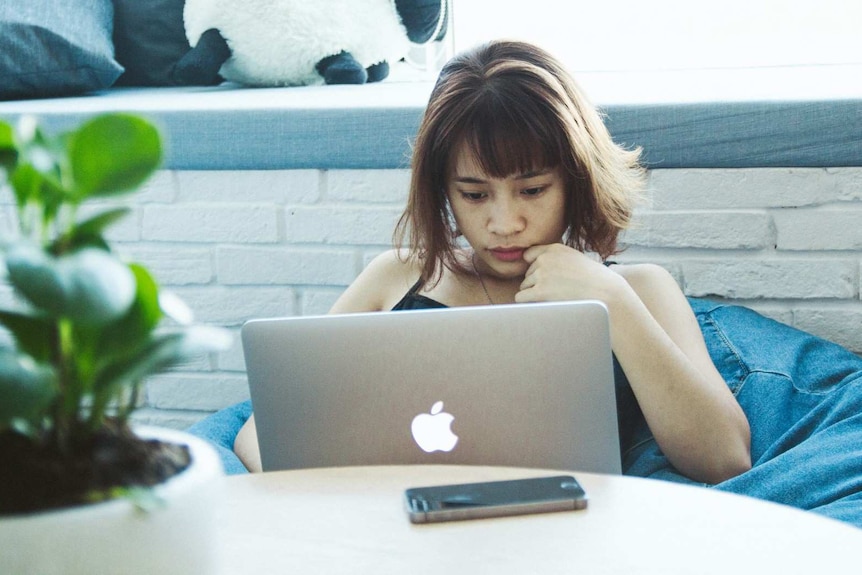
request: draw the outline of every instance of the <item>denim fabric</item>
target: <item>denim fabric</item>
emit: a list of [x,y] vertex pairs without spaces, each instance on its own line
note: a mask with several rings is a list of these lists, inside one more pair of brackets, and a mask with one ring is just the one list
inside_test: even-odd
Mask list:
[[[751,428],[752,470],[712,487],[717,489],[755,497],[814,511],[862,527],[862,358],[835,344],[765,317],[747,308],[710,302],[706,300],[690,299],[712,359],[746,414]],[[624,473],[684,483],[694,483],[674,469],[661,452],[643,423],[637,430],[639,442],[624,454]]]
[[222,409],[189,427],[186,431],[210,442],[216,449],[221,459],[226,475],[248,473],[248,471],[233,450],[233,443],[241,427],[251,415],[252,411],[251,401],[247,400]]

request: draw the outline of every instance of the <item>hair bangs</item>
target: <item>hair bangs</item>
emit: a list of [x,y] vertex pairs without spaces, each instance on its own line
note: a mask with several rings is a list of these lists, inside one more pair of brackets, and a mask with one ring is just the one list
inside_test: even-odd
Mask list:
[[471,113],[464,119],[460,140],[466,144],[483,172],[491,177],[501,178],[557,166],[567,149],[564,137],[558,128],[559,122],[553,119],[548,109],[535,106],[531,98],[505,98],[506,94],[492,93],[478,100]]

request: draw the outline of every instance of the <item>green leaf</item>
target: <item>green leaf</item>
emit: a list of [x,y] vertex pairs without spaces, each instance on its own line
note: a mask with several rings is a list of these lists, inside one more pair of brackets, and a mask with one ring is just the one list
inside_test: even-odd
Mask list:
[[137,288],[136,299],[131,312],[138,316],[138,322],[141,327],[141,332],[150,333],[157,325],[163,316],[160,306],[159,290],[155,280],[147,269],[139,264],[132,263],[129,266],[135,276]]
[[125,207],[105,211],[79,223],[68,233],[62,236],[55,241],[51,248],[52,253],[57,254],[75,250],[88,246],[98,247],[107,250],[109,246],[102,236],[105,229],[128,214],[131,210]]
[[65,315],[76,321],[86,325],[102,325],[123,316],[134,302],[136,287],[134,275],[127,266],[108,253],[99,249],[87,248],[61,259],[60,266],[68,288],[65,310]]
[[80,235],[95,235],[102,234],[106,228],[118,221],[130,213],[130,208],[124,207],[120,207],[105,211],[81,222],[76,225],[76,233]]
[[14,131],[13,127],[0,119],[0,150],[7,149],[15,149]]
[[56,138],[51,137],[43,131],[36,118],[31,116],[25,116],[20,118],[16,128],[14,136],[19,155],[18,165],[29,165],[42,174],[54,180],[60,188],[61,171],[66,163],[66,151]]
[[36,169],[29,165],[23,165],[11,173],[9,180],[14,190],[17,205],[20,207],[24,206],[31,198],[39,198],[39,194],[44,178]]
[[54,371],[48,367],[37,363],[27,356],[17,354],[7,349],[0,349],[0,406],[0,429],[6,428],[16,419],[32,420],[38,417],[52,402],[58,393]]
[[31,244],[19,243],[8,251],[6,259],[11,283],[31,303],[57,317],[67,317],[84,325],[93,326],[103,325],[124,315],[133,303],[136,291],[135,277],[128,267],[108,253],[94,248],[87,248],[59,258],[53,258]]
[[168,291],[164,291],[159,294],[159,305],[164,315],[177,323],[181,325],[189,325],[193,322],[194,316],[193,312],[189,306],[175,293]]
[[0,167],[8,173],[12,172],[16,163],[18,155],[18,151],[15,142],[14,135],[14,131],[12,127],[4,122],[0,122]]
[[160,163],[162,151],[159,133],[154,126],[142,118],[126,114],[105,114],[87,122],[69,136],[68,147],[76,196],[79,202],[89,196],[104,196],[126,192],[139,186],[153,173]]
[[13,286],[29,301],[38,308],[45,310],[54,316],[61,315],[65,304],[65,293],[67,289],[57,267],[56,261],[34,245],[22,242],[11,246],[6,254],[6,263],[9,274],[9,279]]
[[19,349],[39,361],[49,361],[51,352],[51,341],[54,331],[54,324],[42,317],[26,315],[12,311],[0,310],[0,322],[11,332],[14,337]]
[[106,367],[98,376],[94,389],[98,392],[107,388],[113,388],[113,393],[125,385],[131,385],[150,375],[158,373],[201,354],[228,349],[232,338],[227,330],[209,326],[194,326],[179,332],[168,332],[154,335],[151,341],[123,360]]
[[58,183],[55,178],[40,171],[30,164],[20,164],[13,173],[10,181],[15,191],[16,200],[19,207],[32,202],[42,206],[43,217],[47,220],[55,218],[59,208],[66,199],[65,193]]
[[156,336],[148,342],[126,357],[107,366],[98,374],[94,386],[94,391],[99,394],[108,389],[110,393],[118,393],[121,388],[138,382],[147,376],[168,368],[175,363],[181,344],[182,334],[173,334]]
[[102,357],[108,358],[113,356],[126,354],[146,341],[163,316],[159,306],[159,292],[157,284],[150,274],[143,266],[133,263],[128,266],[134,275],[136,283],[136,292],[134,301],[125,316],[118,321],[107,325],[101,330],[99,338],[99,347]]

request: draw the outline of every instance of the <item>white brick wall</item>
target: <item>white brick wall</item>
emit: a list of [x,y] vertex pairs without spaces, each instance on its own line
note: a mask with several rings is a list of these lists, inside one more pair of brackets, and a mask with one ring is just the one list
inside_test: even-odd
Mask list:
[[[132,215],[111,233],[119,248],[150,267],[163,288],[174,290],[194,309],[199,320],[228,327],[237,334],[233,349],[213,357],[202,357],[149,381],[138,420],[182,429],[212,411],[248,397],[238,331],[244,321],[253,317],[324,313],[371,257],[390,246],[393,225],[405,200],[409,173],[405,170],[291,171],[161,172],[139,193],[131,197]],[[862,352],[862,168],[820,169],[653,170],[647,200],[637,211],[634,228],[623,237],[630,249],[616,259],[625,262],[651,261],[667,267],[689,295],[733,299],[775,318]],[[8,228],[8,198],[0,210],[0,227]]]
[[648,199],[635,216],[635,226],[623,237],[630,247],[619,261],[652,261],[668,268],[689,296],[728,298],[775,318],[839,343],[862,354],[862,302],[859,295],[862,282],[862,168],[788,169],[656,170],[651,172]]

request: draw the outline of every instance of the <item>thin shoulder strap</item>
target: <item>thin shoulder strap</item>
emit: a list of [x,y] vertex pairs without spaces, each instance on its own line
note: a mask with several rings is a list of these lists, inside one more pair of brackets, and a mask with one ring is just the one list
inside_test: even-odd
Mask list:
[[420,289],[421,289],[424,284],[421,277],[419,277],[421,278],[414,283],[414,284],[407,293],[407,295],[416,295]]

